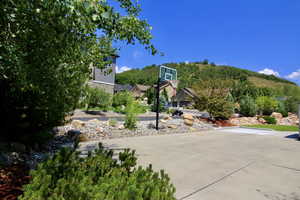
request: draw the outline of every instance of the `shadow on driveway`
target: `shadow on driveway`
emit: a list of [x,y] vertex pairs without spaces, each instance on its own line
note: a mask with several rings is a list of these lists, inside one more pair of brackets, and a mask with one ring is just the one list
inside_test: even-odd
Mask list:
[[292,139],[299,140],[300,138],[298,133],[294,134],[292,134],[285,137],[285,138]]

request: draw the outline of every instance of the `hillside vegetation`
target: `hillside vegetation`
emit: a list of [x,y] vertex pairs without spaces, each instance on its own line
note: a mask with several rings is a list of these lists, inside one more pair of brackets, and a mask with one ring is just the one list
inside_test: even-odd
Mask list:
[[[178,73],[178,78],[180,82],[179,88],[186,87],[190,87],[199,81],[204,80],[219,79],[242,80],[248,80],[258,87],[263,87],[278,88],[278,86],[283,87],[287,85],[290,86],[296,86],[296,84],[290,81],[283,79],[277,77],[272,75],[267,75],[243,69],[233,67],[229,66],[217,66],[213,64],[205,64],[205,62],[187,63],[170,63],[162,64],[166,66],[177,69]],[[151,85],[156,83],[159,67],[158,65],[150,65],[152,66],[147,66],[142,69],[135,69],[121,73],[116,75],[116,82],[120,84],[140,84]]]
[[[300,87],[293,82],[271,75],[262,74],[248,70],[238,68],[229,66],[217,66],[213,63],[209,64],[207,61],[192,63],[166,63],[165,66],[177,69],[178,75],[179,85],[178,89],[185,87],[193,88],[199,97],[195,101],[195,108],[208,111],[214,118],[225,119],[229,118],[233,112],[237,112],[245,116],[254,116],[258,114],[270,115],[274,111],[279,112],[286,116],[288,112],[297,112],[300,101]],[[151,65],[141,69],[136,69],[117,74],[116,81],[120,84],[137,84],[152,85],[156,83],[159,70],[159,66],[155,65]]]

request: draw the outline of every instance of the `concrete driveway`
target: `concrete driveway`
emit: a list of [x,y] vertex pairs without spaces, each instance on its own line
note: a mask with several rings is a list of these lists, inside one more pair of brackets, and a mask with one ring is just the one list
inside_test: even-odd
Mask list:
[[[300,200],[300,142],[292,137],[286,137],[290,133],[275,133],[271,135],[240,134],[219,130],[202,133],[140,137],[106,140],[102,143],[109,147],[118,150],[125,148],[129,148],[136,149],[140,164],[145,166],[152,163],[155,170],[164,169],[170,176],[172,181],[177,189],[176,196],[178,200],[288,200]],[[86,150],[93,147],[94,143],[81,144],[81,150]]]

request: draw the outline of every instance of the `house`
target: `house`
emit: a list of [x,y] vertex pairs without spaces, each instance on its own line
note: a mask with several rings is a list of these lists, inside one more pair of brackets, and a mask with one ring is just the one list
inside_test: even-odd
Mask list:
[[113,62],[105,68],[103,69],[99,69],[95,67],[92,66],[92,80],[89,81],[89,85],[92,87],[98,88],[102,89],[108,93],[112,94],[114,93],[115,83],[116,65],[116,61],[119,56],[115,55],[113,55],[110,57],[106,59],[112,59],[109,61]]
[[142,85],[138,84],[136,84],[132,87],[131,92],[132,92],[134,97],[137,98],[143,98],[141,97],[145,96],[146,92],[150,87],[151,89],[151,86]]
[[[177,80],[173,80],[169,81],[164,81],[160,83],[160,95],[165,95],[167,99],[166,98],[167,102],[171,102],[172,98],[174,98],[176,95],[176,93],[179,81]],[[157,85],[153,86],[156,87],[156,86]]]
[[133,87],[134,86],[132,86],[128,84],[123,85],[121,84],[115,84],[114,91],[114,93],[122,92],[127,91],[131,91]]
[[175,107],[187,107],[192,106],[194,102],[193,99],[198,96],[197,95],[195,91],[193,89],[189,88],[181,88],[176,95],[172,100],[172,105]]

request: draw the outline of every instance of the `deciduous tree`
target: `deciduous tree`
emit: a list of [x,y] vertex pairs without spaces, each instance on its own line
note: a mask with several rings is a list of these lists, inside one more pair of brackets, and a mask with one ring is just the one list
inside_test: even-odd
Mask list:
[[[139,18],[140,4],[130,0],[116,0],[112,5],[112,1],[100,0],[34,0],[30,1],[18,0],[2,0],[0,4],[0,95],[1,115],[6,117],[2,123],[11,131],[6,135],[15,139],[24,133],[31,133],[50,128],[62,122],[66,113],[70,112],[76,106],[82,87],[89,78],[91,65],[101,68],[110,63],[103,60],[107,57],[117,52],[111,45],[116,41],[124,41],[129,44],[140,43],[154,55],[157,51],[151,43],[151,28],[146,21]],[[12,133],[21,133],[17,135]]]

